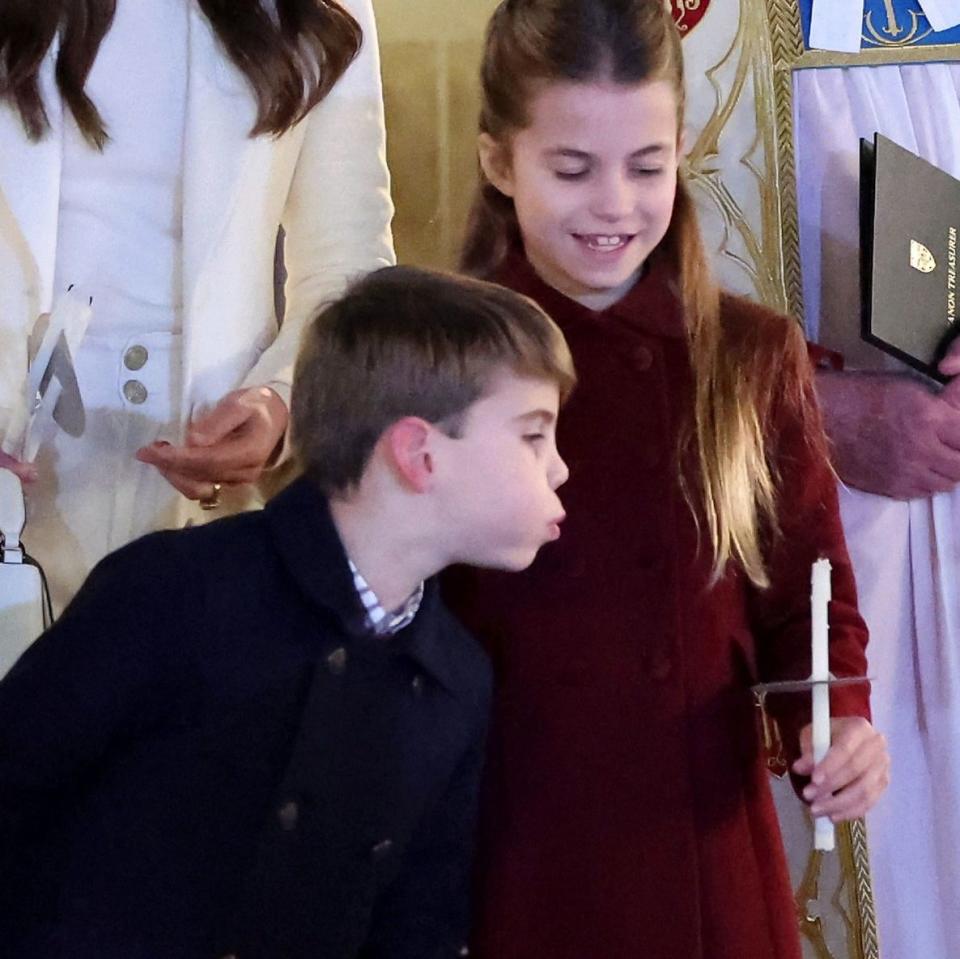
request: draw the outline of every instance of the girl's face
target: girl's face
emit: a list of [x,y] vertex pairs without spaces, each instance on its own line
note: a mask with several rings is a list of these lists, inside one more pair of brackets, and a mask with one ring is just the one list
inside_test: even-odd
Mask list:
[[542,279],[566,295],[592,309],[601,310],[623,297],[637,277],[639,268],[664,237],[671,219],[677,180],[678,152],[677,100],[666,80],[633,85],[610,82],[556,82],[545,84],[528,104],[531,123],[513,136],[506,152],[489,137],[481,136],[480,151],[485,174],[500,191],[513,198],[527,257]]

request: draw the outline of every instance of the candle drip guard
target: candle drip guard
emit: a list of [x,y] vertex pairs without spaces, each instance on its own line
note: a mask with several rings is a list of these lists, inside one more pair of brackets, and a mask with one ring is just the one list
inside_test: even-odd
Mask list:
[[782,737],[775,719],[768,714],[766,703],[768,695],[809,692],[816,686],[840,687],[863,684],[872,682],[874,678],[867,676],[845,677],[832,677],[822,680],[807,679],[779,681],[756,684],[750,687],[759,713],[761,735],[766,755],[766,764],[771,773],[781,779],[789,772],[789,766],[784,754]]

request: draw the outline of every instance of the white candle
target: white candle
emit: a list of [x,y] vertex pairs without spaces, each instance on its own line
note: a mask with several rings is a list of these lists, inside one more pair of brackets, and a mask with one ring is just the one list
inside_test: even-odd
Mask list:
[[[830,747],[830,715],[829,686],[826,682],[829,678],[828,617],[828,604],[831,597],[831,563],[822,557],[814,563],[812,569],[811,609],[812,657],[812,741],[814,762],[818,763],[823,759]],[[814,822],[815,832],[814,849],[829,851],[835,848],[835,833],[833,824],[828,817],[817,817]]]

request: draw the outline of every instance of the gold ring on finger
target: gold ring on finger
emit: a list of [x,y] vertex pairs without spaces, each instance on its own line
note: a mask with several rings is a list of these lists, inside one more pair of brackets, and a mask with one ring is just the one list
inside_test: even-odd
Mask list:
[[212,510],[217,508],[220,504],[220,494],[222,487],[222,483],[216,482],[212,484],[212,489],[210,495],[199,500],[200,507],[205,510]]

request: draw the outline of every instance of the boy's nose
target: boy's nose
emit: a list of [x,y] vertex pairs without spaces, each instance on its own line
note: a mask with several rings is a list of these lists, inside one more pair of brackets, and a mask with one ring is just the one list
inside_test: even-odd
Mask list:
[[560,455],[556,454],[554,461],[548,474],[548,481],[552,490],[556,490],[566,482],[569,477],[569,470],[566,463]]

